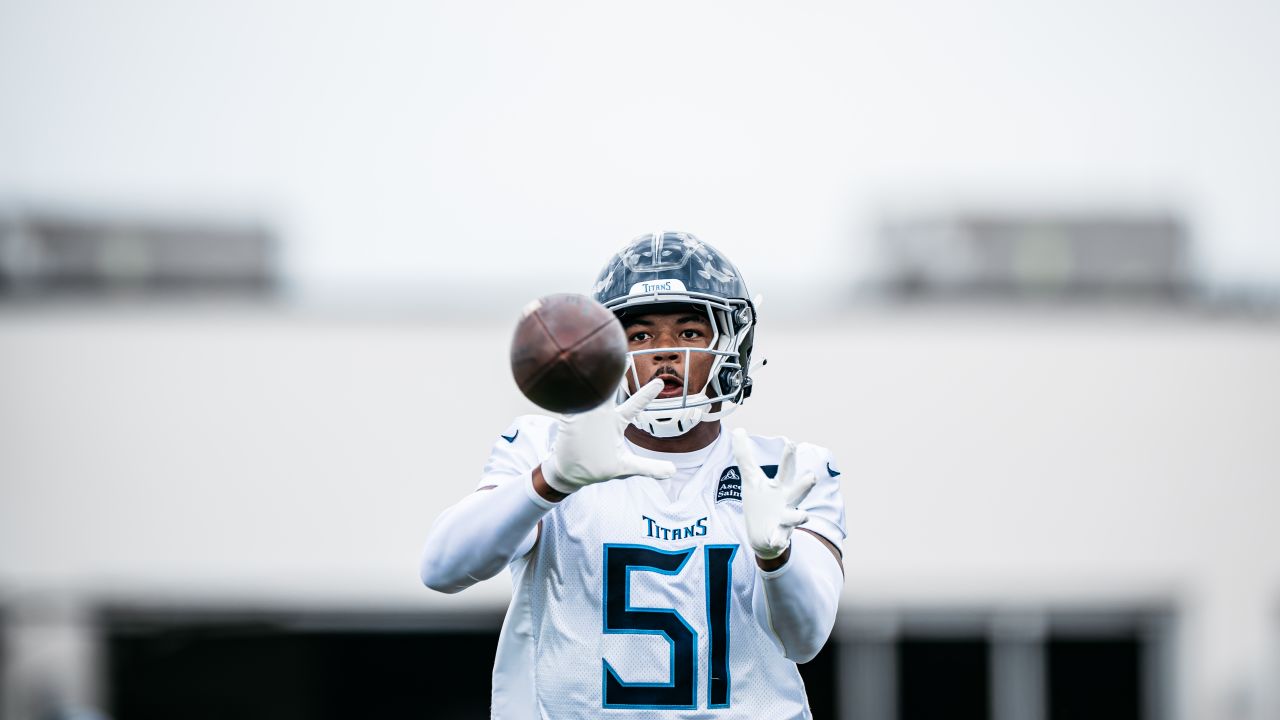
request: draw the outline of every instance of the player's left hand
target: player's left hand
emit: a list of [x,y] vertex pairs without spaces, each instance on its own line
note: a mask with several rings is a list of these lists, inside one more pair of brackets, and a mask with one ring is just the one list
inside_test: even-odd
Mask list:
[[816,476],[811,471],[798,478],[796,474],[795,443],[787,441],[777,472],[773,478],[769,478],[756,463],[750,448],[750,439],[743,428],[733,430],[733,452],[742,477],[742,502],[749,543],[758,558],[765,560],[776,559],[788,549],[793,529],[808,520],[808,513],[796,507],[816,484]]

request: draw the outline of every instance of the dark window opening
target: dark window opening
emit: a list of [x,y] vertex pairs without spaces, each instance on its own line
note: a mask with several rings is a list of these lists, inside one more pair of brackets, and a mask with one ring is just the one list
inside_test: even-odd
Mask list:
[[1046,667],[1048,678],[1048,720],[1134,720],[1143,717],[1142,696],[1142,649],[1140,641],[1135,638],[1051,639],[1046,648]]
[[898,704],[900,720],[935,720],[942,717],[951,720],[986,720],[990,717],[989,678],[989,646],[985,639],[979,638],[959,639],[903,639],[898,642]]
[[837,658],[839,651],[834,638],[829,640],[822,650],[810,662],[798,665],[805,687],[813,717],[818,718],[834,718],[839,717],[836,692],[838,673]]
[[[107,632],[110,716],[124,720],[224,720],[346,720],[359,717],[421,717],[436,720],[485,720],[489,719],[491,674],[498,637],[497,630],[430,631],[309,630],[263,622],[147,623],[118,623]],[[834,639],[810,662],[799,666],[815,717],[838,717]]]
[[113,633],[109,638],[111,715],[126,720],[164,720],[181,717],[187,720],[336,720],[360,717],[429,717],[444,720],[488,720],[491,670],[497,642],[497,632],[289,632],[270,627],[226,626],[222,627],[177,627],[143,632]]

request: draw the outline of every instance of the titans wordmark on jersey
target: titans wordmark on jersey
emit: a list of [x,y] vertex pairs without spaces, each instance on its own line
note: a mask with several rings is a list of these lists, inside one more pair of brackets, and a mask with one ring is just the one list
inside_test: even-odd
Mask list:
[[[741,507],[741,473],[733,458],[729,433],[722,433],[704,462],[673,501],[654,478],[630,477],[588,486],[564,500],[543,518],[540,536],[526,540],[527,551],[512,562],[513,596],[501,632],[493,679],[493,717],[497,720],[596,718],[648,718],[785,719],[810,717],[802,679],[768,627],[763,593],[746,536]],[[479,486],[528,481],[528,473],[551,451],[556,426],[552,417],[521,416],[496,440]],[[845,534],[843,505],[833,459],[825,448],[800,443],[797,450],[797,472],[814,472],[819,482],[801,504],[811,518],[804,526],[840,547]],[[768,475],[775,473],[786,439],[752,436],[754,456]]]

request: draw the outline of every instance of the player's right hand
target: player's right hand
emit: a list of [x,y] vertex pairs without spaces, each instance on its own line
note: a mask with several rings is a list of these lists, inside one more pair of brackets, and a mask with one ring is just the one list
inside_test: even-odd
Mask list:
[[638,475],[664,479],[676,474],[673,463],[638,456],[627,449],[624,440],[624,430],[641,410],[651,403],[664,388],[663,380],[654,379],[617,407],[610,401],[584,413],[566,416],[560,423],[552,452],[542,463],[542,473],[547,484],[557,491],[568,494],[588,485],[616,478]]

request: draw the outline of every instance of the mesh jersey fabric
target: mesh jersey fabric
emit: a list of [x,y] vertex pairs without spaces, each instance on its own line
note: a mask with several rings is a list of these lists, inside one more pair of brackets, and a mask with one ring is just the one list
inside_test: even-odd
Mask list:
[[[655,479],[637,476],[593,484],[569,496],[543,518],[540,535],[530,551],[511,563],[513,594],[502,628],[493,670],[492,717],[496,720],[566,720],[609,717],[664,720],[707,718],[726,720],[811,718],[805,690],[795,663],[785,658],[776,638],[764,628],[763,594],[751,591],[758,579],[741,512],[741,482],[728,433],[722,432],[701,466],[671,500]],[[551,451],[557,422],[551,417],[521,415],[495,443],[478,486],[528,481],[529,472]],[[797,472],[814,472],[819,481],[801,504],[811,517],[804,526],[841,547],[845,536],[844,509],[833,458],[827,449],[801,442],[797,448]],[[754,458],[769,474],[779,461],[786,438],[752,436]]]

